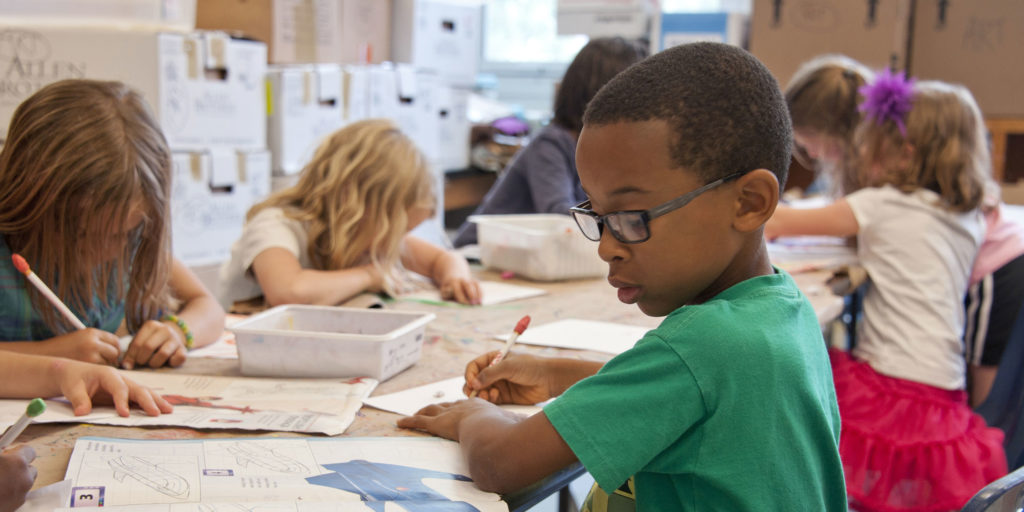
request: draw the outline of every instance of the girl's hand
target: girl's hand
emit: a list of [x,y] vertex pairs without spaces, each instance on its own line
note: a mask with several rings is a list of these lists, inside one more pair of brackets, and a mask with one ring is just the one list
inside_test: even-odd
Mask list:
[[478,391],[478,397],[496,404],[512,404],[533,405],[552,398],[551,386],[544,363],[545,359],[525,354],[511,352],[500,362],[491,368],[490,363],[500,351],[491,351],[472,360],[467,366],[465,376],[466,384],[463,390],[468,396],[473,389]]
[[16,510],[24,503],[26,495],[32,486],[37,474],[36,468],[30,465],[36,456],[33,447],[26,445],[7,449],[0,454],[0,482],[4,482],[0,487],[0,512],[12,512]]
[[181,366],[187,358],[187,350],[185,346],[185,336],[181,329],[173,322],[168,321],[160,322],[151,319],[142,325],[129,346],[123,359],[122,366],[127,369],[131,369],[138,365],[147,365],[154,368],[163,366],[167,364],[174,367]]
[[474,279],[467,277],[451,277],[442,282],[440,286],[440,292],[442,300],[453,300],[462,304],[480,305],[482,298],[482,294],[479,283]]
[[120,349],[117,335],[95,328],[86,328],[55,337],[43,342],[49,345],[46,355],[77,360],[89,363],[112,365],[117,365]]
[[79,416],[91,412],[94,398],[99,403],[112,403],[120,416],[128,417],[130,402],[137,403],[149,416],[157,416],[162,413],[170,413],[174,409],[164,398],[152,390],[124,377],[120,371],[109,367],[88,364],[67,360],[60,360],[53,364],[58,378],[60,391],[71,403],[74,413]]

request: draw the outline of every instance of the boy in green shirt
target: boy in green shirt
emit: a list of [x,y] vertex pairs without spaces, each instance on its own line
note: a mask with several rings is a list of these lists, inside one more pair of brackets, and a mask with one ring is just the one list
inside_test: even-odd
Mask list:
[[[634,491],[638,510],[846,510],[846,496],[838,451],[839,419],[827,353],[813,308],[788,275],[770,264],[761,230],[774,211],[790,161],[791,131],[788,114],[777,83],[761,63],[741,49],[716,43],[696,43],[667,49],[627,69],[606,85],[589,104],[577,150],[578,173],[589,200],[572,210],[584,235],[599,242],[598,253],[609,265],[609,280],[623,303],[636,303],[648,316],[668,316],[629,350],[606,363],[511,354],[494,367],[487,367],[495,353],[479,356],[466,367],[467,391],[479,389],[479,398],[428,407],[398,423],[461,442],[473,479],[482,489],[505,493],[515,491],[579,460],[604,492],[611,493],[622,486]],[[535,403],[557,396],[540,414],[525,418],[505,413],[491,403]]]

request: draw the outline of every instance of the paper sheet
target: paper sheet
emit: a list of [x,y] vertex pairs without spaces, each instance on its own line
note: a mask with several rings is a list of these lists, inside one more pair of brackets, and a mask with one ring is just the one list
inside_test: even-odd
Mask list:
[[856,250],[846,245],[845,239],[834,237],[812,236],[804,237],[789,237],[779,238],[767,244],[769,255],[773,264],[790,273],[795,273],[834,269],[844,265],[853,264],[857,262]]
[[[631,348],[650,328],[622,324],[576,319],[565,319],[551,323],[529,328],[517,339],[517,343],[563,348],[598,351],[617,355]],[[498,339],[507,339],[509,335],[500,335]]]
[[[90,423],[127,426],[178,426],[205,429],[234,429],[286,431],[340,435],[352,422],[364,399],[377,385],[377,380],[366,378],[344,379],[270,379],[219,377],[158,372],[126,372],[128,377],[157,391],[175,406],[174,413],[151,417],[135,407],[129,417],[120,417],[111,406],[94,407],[93,412],[84,416],[75,416],[69,404],[63,400],[47,400],[47,411],[33,420],[37,423]],[[0,424],[12,425],[24,411],[27,400],[0,400]]]
[[[380,409],[400,414],[406,416],[411,416],[424,407],[431,404],[461,400],[467,398],[463,391],[465,380],[462,376],[452,378],[390,394],[368,398],[364,400],[364,404]],[[541,411],[542,407],[538,406],[510,405],[502,405],[501,408],[507,410],[529,416]]]
[[239,438],[159,441],[84,437],[77,440],[65,476],[73,481],[70,508],[99,505],[117,510],[214,511],[286,510],[308,512],[352,510],[439,510],[447,505],[453,510],[508,511],[498,495],[481,491],[471,482],[457,443],[433,437],[252,439]]
[[72,481],[65,480],[35,489],[28,493],[24,504],[18,508],[16,512],[51,512],[56,508],[60,508],[69,502],[71,493]]
[[188,358],[205,358],[228,359],[238,359],[237,345],[233,333],[227,332],[212,344],[189,351]]
[[[482,296],[482,305],[491,305],[543,295],[548,292],[542,289],[494,281],[480,281]],[[400,295],[396,298],[403,300],[419,300],[435,302],[441,302],[440,292],[436,289],[428,289]],[[454,301],[446,301],[454,304]]]

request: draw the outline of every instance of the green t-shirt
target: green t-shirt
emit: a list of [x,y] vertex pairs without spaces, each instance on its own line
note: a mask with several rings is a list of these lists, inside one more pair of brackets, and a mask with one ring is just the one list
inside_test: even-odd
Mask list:
[[608,362],[597,374],[579,382],[543,409],[549,420],[602,489],[611,494],[634,475],[637,510],[846,510],[847,500],[838,449],[840,422],[828,357],[814,310],[787,273],[777,270],[777,274],[753,278],[729,288],[704,304],[679,308],[629,350]]

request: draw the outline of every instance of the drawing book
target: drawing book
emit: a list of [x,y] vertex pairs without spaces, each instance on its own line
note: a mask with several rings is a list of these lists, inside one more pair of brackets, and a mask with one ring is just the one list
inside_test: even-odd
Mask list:
[[116,510],[215,511],[286,510],[306,512],[362,510],[367,511],[508,511],[498,494],[481,491],[471,482],[457,443],[437,438],[417,437],[363,438],[229,438],[182,440],[138,440],[85,437],[76,440],[65,477],[73,483],[68,508],[104,506]]

